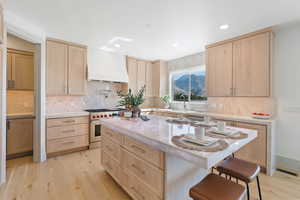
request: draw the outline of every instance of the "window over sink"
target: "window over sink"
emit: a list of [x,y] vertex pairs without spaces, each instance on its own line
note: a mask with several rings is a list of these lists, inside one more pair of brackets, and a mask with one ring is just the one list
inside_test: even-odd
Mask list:
[[194,102],[205,101],[207,100],[205,88],[205,77],[206,73],[205,70],[205,66],[199,66],[191,69],[184,70],[180,71],[177,71],[170,73],[170,80],[171,84],[170,93],[172,100],[173,101],[183,101]]

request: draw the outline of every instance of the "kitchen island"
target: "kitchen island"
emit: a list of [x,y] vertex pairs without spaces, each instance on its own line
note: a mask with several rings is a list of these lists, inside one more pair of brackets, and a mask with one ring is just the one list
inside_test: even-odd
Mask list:
[[226,149],[218,152],[203,152],[184,149],[177,146],[172,143],[172,137],[184,134],[194,134],[194,127],[189,125],[180,125],[166,122],[167,117],[154,116],[149,116],[150,121],[142,121],[141,119],[133,120],[126,120],[116,117],[108,119],[101,119],[102,129],[102,164],[107,172],[135,199],[140,200],[152,200],[156,199],[175,200],[181,200],[190,199],[188,196],[190,188],[201,180],[210,172],[210,168],[212,167],[256,138],[258,133],[254,130],[236,128],[249,136],[247,138],[238,140],[227,139],[225,140],[229,145]]

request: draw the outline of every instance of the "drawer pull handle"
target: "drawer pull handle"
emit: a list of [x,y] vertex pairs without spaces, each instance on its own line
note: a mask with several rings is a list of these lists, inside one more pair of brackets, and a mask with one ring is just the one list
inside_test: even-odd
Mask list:
[[71,133],[76,131],[74,130],[66,130],[61,132],[65,133]]
[[137,166],[134,164],[131,165],[131,166],[142,174],[144,175],[145,173],[145,171],[141,169]]
[[74,123],[76,121],[74,120],[67,120],[63,121],[63,123]]
[[145,200],[145,197],[141,194],[140,193],[133,185],[131,188],[137,195],[141,197],[142,200]]
[[131,145],[132,148],[137,150],[144,154],[145,153],[147,152],[143,149],[135,145]]
[[72,141],[68,141],[70,142],[64,142],[61,144],[74,144],[76,142]]

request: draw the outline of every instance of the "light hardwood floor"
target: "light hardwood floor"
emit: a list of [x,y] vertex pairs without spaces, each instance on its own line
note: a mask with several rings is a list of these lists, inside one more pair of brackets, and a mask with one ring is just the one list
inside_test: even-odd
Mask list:
[[[131,200],[128,196],[112,179],[104,170],[100,163],[100,149],[89,150],[52,158],[43,163],[33,163],[31,157],[27,157],[8,161],[7,166],[7,183],[0,187],[0,199],[3,200],[88,200]],[[264,200],[300,200],[300,178],[291,176],[278,172],[272,178],[261,174],[261,182]],[[257,199],[257,195],[256,184],[251,184],[251,190],[252,200]]]

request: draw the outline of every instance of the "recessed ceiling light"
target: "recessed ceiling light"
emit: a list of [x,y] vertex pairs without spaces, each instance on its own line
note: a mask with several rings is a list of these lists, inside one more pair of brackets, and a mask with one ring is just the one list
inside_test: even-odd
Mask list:
[[122,46],[119,44],[115,44],[113,45],[117,48],[120,48]]
[[130,38],[120,37],[118,36],[113,38],[107,43],[111,44],[118,41],[127,42],[131,42],[134,40]]
[[228,24],[224,24],[219,27],[221,30],[225,30],[229,28],[229,25]]
[[102,46],[100,49],[107,52],[114,52],[116,50],[106,47],[107,46]]
[[178,43],[173,43],[172,46],[174,47],[178,47]]

